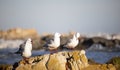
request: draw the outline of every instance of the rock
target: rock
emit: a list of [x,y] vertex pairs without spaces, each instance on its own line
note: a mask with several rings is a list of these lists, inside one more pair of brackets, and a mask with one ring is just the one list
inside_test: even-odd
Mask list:
[[67,61],[65,56],[63,55],[61,54],[63,53],[60,53],[56,54],[50,55],[49,60],[47,64],[47,69],[50,70],[66,70],[66,65]]
[[12,70],[13,66],[12,68],[12,65],[5,64],[7,65],[3,64],[0,64],[0,70]]
[[79,51],[81,52],[73,51],[75,52],[70,52],[68,53],[69,57],[68,59],[67,57],[67,67],[68,65],[67,69],[70,70],[79,70],[88,66],[88,60],[85,55],[85,51],[83,50]]
[[23,69],[28,70],[79,70],[81,69],[89,66],[88,61],[88,60],[85,55],[85,51],[83,50],[80,51],[76,50],[74,51],[64,51],[56,53],[51,54],[47,54],[39,56],[31,57],[28,61],[28,63],[27,63],[23,60],[19,61],[16,65],[16,62],[13,67],[15,68],[13,69],[20,70],[25,70]]
[[113,64],[116,68],[118,70],[120,69],[120,57],[114,57],[108,61],[107,64]]
[[33,64],[33,69],[38,70],[38,69],[43,70],[47,70],[47,69],[46,65],[49,59],[49,54],[41,56],[41,59],[38,59],[39,57],[34,61],[38,61],[38,63],[34,65]]
[[113,39],[117,39],[120,40],[120,34],[113,34]]
[[92,65],[95,64],[93,65],[98,64],[100,64],[96,62],[92,59],[88,59],[88,63]]
[[27,39],[28,38],[32,38],[34,48],[33,46],[33,49],[41,49],[42,45],[41,47],[40,38],[40,37],[35,29],[28,29],[16,28],[12,28],[14,29],[10,29],[6,31],[2,31],[1,29],[0,34],[0,40],[4,40],[3,44],[1,41],[2,45],[1,43],[0,48],[5,48],[6,50],[8,46],[8,48],[11,47],[9,48],[14,47],[15,49],[19,47],[19,46],[22,42],[20,41],[23,41]]
[[116,70],[115,66],[114,66],[111,64],[96,64],[94,65],[90,65],[87,67],[80,70]]
[[30,37],[33,38],[38,37],[37,31],[34,29],[28,29],[16,28],[12,28],[14,29],[10,29],[6,31],[2,31],[1,29],[0,34],[0,38],[7,39],[25,39]]
[[[99,45],[105,48],[110,50],[119,51],[120,49],[119,45],[120,47],[120,40],[114,39],[116,40],[111,40],[113,39],[109,40],[101,37],[93,37],[89,38],[83,38],[81,43],[81,39],[80,42],[77,48],[79,49],[83,48],[81,49],[86,49],[90,48],[90,47],[95,45]],[[93,46],[93,48],[94,48],[94,47]],[[99,48],[99,50],[100,50],[100,49]]]

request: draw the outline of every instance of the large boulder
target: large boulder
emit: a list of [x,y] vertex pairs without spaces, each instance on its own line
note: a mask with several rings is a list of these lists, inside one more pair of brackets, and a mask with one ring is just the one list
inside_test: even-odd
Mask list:
[[13,67],[13,69],[20,70],[79,70],[81,69],[89,66],[88,61],[88,60],[85,55],[85,51],[83,50],[79,51],[75,50],[77,51],[64,51],[56,53],[51,54],[47,54],[39,56],[31,57],[27,62],[23,60],[19,61],[19,62],[14,64]]

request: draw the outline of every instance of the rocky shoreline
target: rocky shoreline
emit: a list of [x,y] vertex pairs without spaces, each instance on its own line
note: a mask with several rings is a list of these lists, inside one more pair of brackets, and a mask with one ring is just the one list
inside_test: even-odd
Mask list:
[[88,60],[85,54],[85,51],[83,50],[75,50],[71,51],[64,51],[51,54],[47,54],[31,57],[32,58],[28,59],[28,62],[27,62],[23,60],[18,61],[20,62],[16,62],[12,65],[0,65],[0,70],[119,70],[120,66],[120,57],[115,58],[108,62],[109,63],[104,64],[100,64],[95,62],[91,60]]
[[[111,35],[109,36],[92,36],[94,37],[81,36],[79,40],[80,41],[79,45],[74,49],[76,50],[70,51],[63,51],[52,54],[45,54],[37,56],[34,56],[29,59],[27,63],[23,60],[18,61],[20,62],[16,62],[12,65],[2,64],[0,64],[0,70],[119,70],[120,68],[120,57],[116,57],[108,61],[107,63],[103,64],[97,63],[93,61],[95,60],[88,59],[85,54],[85,50],[87,49],[92,50],[112,51],[119,51],[120,49],[120,39],[118,34],[117,37]],[[29,37],[33,39],[33,50],[38,50],[42,49],[43,44],[45,44],[46,40],[51,38],[53,36],[50,34],[42,36],[38,35],[37,31],[34,29],[27,29],[15,28],[5,31],[0,31],[0,39],[3,39],[3,42],[10,41],[9,44],[7,45],[3,44],[4,46],[8,47],[8,45],[11,45],[13,46],[14,44],[15,48],[14,46],[15,49],[19,47],[18,46],[16,47],[16,42],[14,43],[12,42],[11,44],[11,40],[14,41],[18,40],[22,40],[23,41]],[[70,38],[72,34],[68,34],[70,35],[63,35],[61,38],[61,45],[59,49],[58,47],[58,50],[64,49],[62,48],[61,47],[69,38]],[[6,47],[1,46],[4,48]],[[21,41],[19,43],[20,45]],[[18,45],[18,41],[17,42]],[[92,49],[91,47],[92,45]]]

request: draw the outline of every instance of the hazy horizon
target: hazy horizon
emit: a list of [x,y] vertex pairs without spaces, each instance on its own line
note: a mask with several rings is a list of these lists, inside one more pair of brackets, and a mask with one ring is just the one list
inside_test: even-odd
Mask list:
[[120,33],[120,0],[33,0],[35,1],[27,0],[12,0],[14,1],[6,0],[0,0],[0,30],[4,30],[12,28],[20,27],[21,28],[32,28],[36,29],[39,33],[54,32],[66,33],[67,32],[74,31],[82,33],[96,33],[100,32],[107,33]]

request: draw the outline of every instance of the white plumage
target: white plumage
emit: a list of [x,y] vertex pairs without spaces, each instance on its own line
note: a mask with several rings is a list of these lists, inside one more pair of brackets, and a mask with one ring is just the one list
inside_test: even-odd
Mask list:
[[81,36],[79,35],[81,34],[77,33],[73,35],[73,38],[68,41],[63,47],[69,48],[73,49],[74,48],[78,45],[79,41],[78,38]]
[[25,58],[29,58],[32,54],[31,50],[32,52],[32,42],[31,38],[28,38],[27,41],[25,41],[22,45],[21,43],[19,50],[15,53],[19,53]]
[[22,56],[27,58],[31,56],[32,54],[31,50],[32,52],[32,40],[30,38],[26,41],[25,46],[23,52],[22,51]]
[[47,43],[45,46],[46,48],[47,46],[49,50],[57,49],[60,45],[60,38],[61,34],[57,32],[54,34],[54,38],[52,39],[48,42]]

